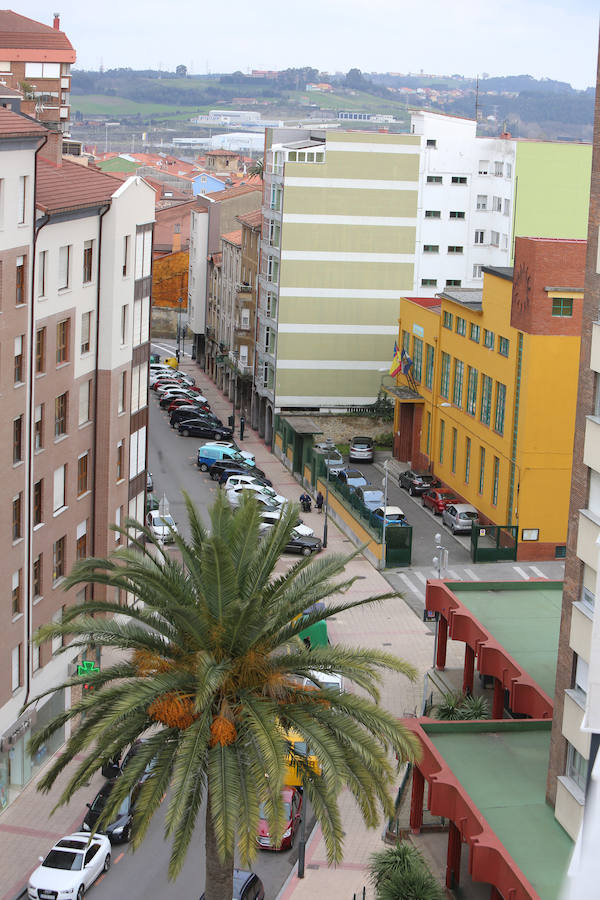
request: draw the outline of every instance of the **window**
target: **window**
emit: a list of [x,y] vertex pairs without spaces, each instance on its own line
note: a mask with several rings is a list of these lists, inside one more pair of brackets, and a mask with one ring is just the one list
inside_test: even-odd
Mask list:
[[13,465],[22,462],[23,458],[23,416],[19,416],[13,420]]
[[506,386],[498,381],[496,387],[496,403],[494,429],[498,433],[502,435],[504,432],[505,406],[506,400]]
[[566,769],[565,776],[575,782],[582,792],[585,792],[588,768],[588,762],[571,744],[567,742],[568,748]]
[[572,317],[573,313],[573,300],[565,298],[552,298],[552,317]]
[[87,520],[85,520],[77,526],[76,539],[76,559],[79,560],[84,559],[87,555]]
[[489,349],[494,349],[495,341],[495,333],[484,328],[484,346]]
[[485,448],[480,445],[480,454],[479,477],[479,493],[483,494],[485,478]]
[[475,324],[471,323],[470,328],[470,339],[478,344],[480,340],[480,326]]
[[464,371],[464,364],[461,360],[455,359],[454,362],[454,379],[453,400],[453,404],[458,407],[462,406]]
[[465,218],[465,212],[463,211],[450,211],[449,214],[449,218],[452,219],[459,219],[464,220]]
[[15,541],[22,539],[22,493],[20,492],[17,496],[13,498],[12,505],[12,540]]
[[64,393],[56,398],[55,403],[55,437],[57,438],[67,434],[67,419],[68,393]]
[[44,404],[41,404],[35,407],[34,418],[34,447],[35,451],[43,450],[44,442],[43,428],[44,426]]
[[512,178],[512,164],[508,162],[506,164],[506,171],[505,173],[507,178]]
[[498,342],[498,350],[499,354],[505,357],[509,357],[509,347],[510,341],[506,338],[499,335]]
[[20,643],[11,650],[11,688],[14,693],[21,685],[21,666],[22,644]]
[[37,330],[36,335],[35,366],[35,370],[37,374],[45,373],[46,332],[46,328],[44,327]]
[[38,598],[42,596],[42,562],[43,558],[41,553],[34,559],[33,563],[32,584],[33,594],[34,598]]
[[481,245],[485,243],[485,230],[475,230],[474,243],[477,244],[481,244]]
[[125,235],[123,241],[123,254],[122,273],[123,277],[127,276],[128,272],[128,268],[130,251],[130,243],[131,235]]
[[439,245],[433,245],[427,244],[423,246],[423,252],[426,253],[439,253]]
[[65,576],[65,545],[66,539],[64,535],[53,544],[53,583]]
[[421,286],[424,287],[436,287],[437,285],[437,279],[427,278],[422,278],[421,281]]
[[477,199],[476,206],[477,210],[483,211],[487,211],[488,207],[488,195],[477,195]]
[[27,194],[27,176],[19,176],[18,195],[18,207],[17,220],[18,224],[25,224],[26,218]]
[[428,412],[427,415],[426,441],[426,455],[429,456],[430,452],[431,425],[431,413]]
[[427,138],[426,143],[427,148],[436,148],[436,139],[428,139]]
[[46,297],[46,284],[48,251],[44,250],[39,252],[37,274],[38,286],[38,297]]
[[494,175],[497,176],[502,177],[504,173],[503,171],[504,167],[502,161],[495,161],[494,166]]
[[142,472],[146,467],[146,426],[142,426],[139,430],[130,434],[129,478],[131,479]]
[[410,352],[410,332],[403,330],[402,333],[402,348],[408,356]]
[[34,527],[42,524],[43,518],[43,481],[41,479],[34,484],[33,499],[33,523]]
[[118,413],[123,413],[126,409],[127,387],[127,375],[126,371],[122,371],[120,378],[120,383],[118,399]]
[[425,386],[430,390],[432,390],[434,373],[434,348],[430,345],[426,345],[426,361],[425,382]]
[[456,321],[456,333],[462,336],[466,336],[466,321],[463,317],[457,316]]
[[422,378],[422,368],[423,348],[423,344],[422,340],[416,337],[413,337],[413,374],[416,382],[420,383]]
[[117,455],[116,476],[116,480],[119,481],[123,479],[124,475],[124,448],[123,441],[120,441],[117,445]]
[[426,180],[427,184],[442,184],[443,180],[442,176],[432,175],[428,175]]
[[151,273],[152,224],[137,226],[136,230],[135,251],[135,278],[137,279],[149,277]]
[[495,212],[502,212],[502,198],[493,195],[492,202],[492,210]]
[[579,697],[580,701],[585,704],[588,688],[589,664],[579,655],[577,655],[576,662],[576,668],[573,688]]
[[443,462],[444,451],[445,431],[445,420],[442,419],[440,422],[440,430],[439,453],[439,461],[441,465]]
[[445,283],[446,287],[460,287],[461,285],[461,280],[459,279],[446,279]]
[[426,210],[425,213],[425,218],[429,218],[440,219],[441,217],[441,211],[439,210]]
[[65,488],[66,484],[66,465],[62,465],[54,471],[53,513],[55,513],[62,509],[66,506]]
[[452,432],[452,446],[451,469],[452,473],[456,473],[456,468],[457,446],[457,429],[453,427]]
[[92,281],[93,251],[93,240],[88,240],[84,242],[83,259],[83,284],[88,283]]
[[467,177],[465,176],[452,176],[451,180],[451,184],[456,185],[466,185],[467,183]]
[[57,324],[56,335],[56,364],[59,365],[68,361],[69,357],[69,346],[70,320],[66,319]]
[[79,426],[83,425],[90,421],[91,417],[92,383],[91,379],[80,384],[79,389],[78,423]]
[[[115,511],[115,524],[118,528],[122,528],[123,514],[123,506],[119,506]],[[115,531],[115,543],[120,545],[122,536],[118,531]]]
[[25,282],[25,256],[18,256],[16,262],[16,280],[15,305],[21,305],[26,303]]
[[81,321],[81,354],[87,354],[90,350],[90,339],[91,321],[92,311],[82,313]]
[[87,452],[78,458],[77,473],[77,496],[80,497],[88,491],[88,454]]
[[485,425],[489,425],[491,418],[492,386],[492,378],[486,375],[482,375],[482,391],[481,398],[480,421]]
[[126,304],[122,306],[121,313],[121,345],[125,345],[127,342],[127,334],[128,312],[128,305]]
[[472,367],[468,367],[467,388],[467,395],[466,410],[469,415],[476,416],[478,374],[478,370]]
[[14,343],[14,384],[22,384],[24,371],[23,366],[23,355],[24,335],[15,336]]
[[490,241],[491,246],[498,247],[499,247],[500,241],[500,236],[499,232],[491,230],[491,234]]
[[473,267],[473,279],[478,279],[482,278],[483,274],[483,266],[480,264],[474,264]]
[[450,362],[450,356],[446,353],[442,351],[440,386],[440,392],[441,396],[447,399],[449,395]]
[[506,217],[510,215],[510,200],[508,199],[504,199],[503,204],[503,213]]
[[498,501],[499,474],[500,466],[500,462],[499,458],[495,456],[494,458],[493,471],[492,498],[492,505],[496,506]]
[[457,245],[449,245],[446,251],[450,254],[462,254],[464,249],[463,246]]
[[64,290],[69,288],[70,284],[70,269],[71,245],[61,246],[59,250],[59,263],[58,286],[58,290]]
[[489,168],[490,164],[489,161],[484,160],[480,160],[478,166],[478,175],[489,175]]
[[443,311],[443,327],[448,328],[446,329],[452,330],[453,326],[453,314],[447,311]]
[[470,473],[471,451],[471,440],[468,436],[466,439],[465,452],[465,483],[468,484],[470,479]]

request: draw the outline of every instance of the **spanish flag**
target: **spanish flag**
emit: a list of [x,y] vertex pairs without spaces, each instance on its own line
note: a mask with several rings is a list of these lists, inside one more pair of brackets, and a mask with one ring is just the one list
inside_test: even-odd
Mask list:
[[394,347],[394,354],[392,362],[388,373],[392,376],[396,376],[400,372],[402,368],[402,364],[401,353],[396,341]]

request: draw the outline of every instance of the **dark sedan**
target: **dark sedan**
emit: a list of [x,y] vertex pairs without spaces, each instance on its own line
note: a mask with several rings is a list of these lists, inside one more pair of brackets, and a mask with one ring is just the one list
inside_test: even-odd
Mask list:
[[221,440],[232,436],[232,429],[226,426],[218,425],[212,421],[204,418],[197,417],[193,418],[189,418],[179,422],[178,429],[179,433],[185,436],[204,437],[214,438],[214,440]]
[[265,475],[264,471],[256,467],[252,467],[230,460],[224,460],[215,462],[210,468],[210,475],[212,480],[217,481],[222,485],[226,483],[230,476],[236,474],[241,474],[250,475],[254,478],[257,478],[267,486],[271,487],[272,483]]
[[285,547],[285,552],[290,552],[299,553],[305,556],[309,556],[313,553],[321,552],[322,544],[321,540],[315,537],[303,536],[293,530],[289,541]]
[[422,494],[422,505],[427,508],[431,509],[435,515],[441,515],[446,506],[452,503],[459,503],[460,501],[456,496],[454,492],[449,489],[429,489]]
[[420,495],[432,488],[438,487],[440,484],[439,480],[429,473],[416,472],[409,469],[399,474],[399,483],[400,487],[406,489],[411,496]]
[[193,418],[202,418],[213,423],[218,426],[223,426],[222,422],[215,414],[204,410],[195,404],[194,406],[179,407],[172,412],[170,416],[170,423],[172,428],[176,428],[180,422]]
[[[124,799],[113,820],[104,828],[104,832],[111,841],[119,841],[126,842],[130,841],[132,820],[135,806],[142,783],[138,783],[129,795]],[[88,810],[81,827],[81,831],[93,831],[110,795],[116,783],[114,779],[105,783],[92,802],[88,806]]]

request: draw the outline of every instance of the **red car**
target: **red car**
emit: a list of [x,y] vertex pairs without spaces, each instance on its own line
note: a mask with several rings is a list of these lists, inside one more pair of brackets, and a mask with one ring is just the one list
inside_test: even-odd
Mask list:
[[278,851],[292,848],[296,831],[301,819],[302,807],[302,794],[296,787],[286,786],[282,791],[282,796],[287,824],[284,830],[280,846],[273,845],[270,835],[268,823],[264,815],[264,804],[261,804],[260,811],[261,817],[257,841],[261,849]]
[[459,497],[458,499],[450,489],[431,489],[422,494],[422,505],[432,510],[435,515],[441,515],[448,504],[460,502]]
[[170,414],[173,410],[187,406],[194,408],[200,408],[210,412],[210,404],[207,403],[201,404],[196,400],[184,398],[176,398],[168,405],[167,409]]

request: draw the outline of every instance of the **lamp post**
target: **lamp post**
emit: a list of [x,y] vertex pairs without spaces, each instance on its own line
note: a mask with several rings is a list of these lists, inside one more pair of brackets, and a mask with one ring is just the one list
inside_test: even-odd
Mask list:
[[384,570],[386,566],[386,524],[387,516],[388,494],[388,464],[389,460],[386,458],[384,462],[384,478],[383,482],[384,492],[383,526],[382,529],[382,561],[381,568]]
[[326,442],[326,457],[325,455],[327,473],[326,482],[325,511],[323,538],[322,544],[323,548],[327,548],[328,522],[328,508],[329,486],[329,467],[328,463],[329,457],[329,453],[335,446],[329,437]]
[[180,359],[180,352],[181,330],[181,318],[183,298],[181,295],[177,300],[178,304],[177,334],[177,345],[176,356],[178,363]]

